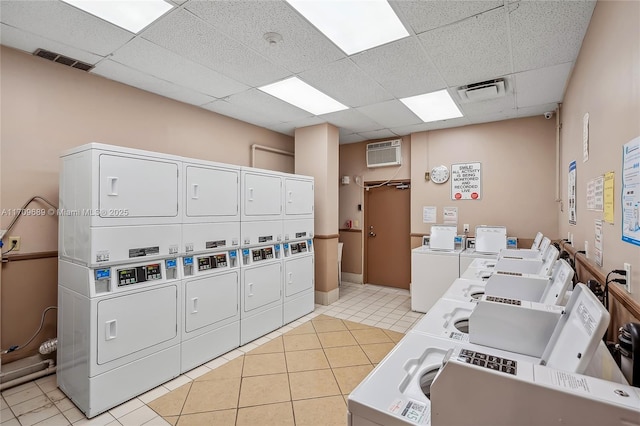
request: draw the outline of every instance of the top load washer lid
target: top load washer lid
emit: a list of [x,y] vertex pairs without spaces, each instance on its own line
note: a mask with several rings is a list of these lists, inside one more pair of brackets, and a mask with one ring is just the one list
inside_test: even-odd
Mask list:
[[586,369],[608,326],[610,316],[607,310],[584,284],[579,283],[574,290],[563,314],[558,322],[541,358],[541,364],[557,369],[574,372],[582,374]]
[[475,233],[475,248],[476,252],[489,253],[499,253],[501,249],[506,249],[507,232],[505,226],[477,226]]
[[453,251],[455,248],[455,240],[457,233],[457,225],[432,225],[431,229],[430,238],[430,248],[433,250],[444,250]]
[[570,283],[572,282],[574,274],[573,268],[564,260],[560,259],[553,268],[552,279],[550,283],[545,289],[540,299],[540,303],[551,305],[560,305],[563,300]]
[[532,244],[531,249],[538,250],[541,242],[543,238],[543,236],[542,232],[537,232]]

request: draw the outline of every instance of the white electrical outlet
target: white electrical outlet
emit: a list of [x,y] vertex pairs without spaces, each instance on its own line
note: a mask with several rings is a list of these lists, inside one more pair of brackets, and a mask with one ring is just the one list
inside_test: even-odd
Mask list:
[[631,264],[627,263],[624,263],[624,269],[626,272],[626,277],[625,275],[626,280],[626,284],[625,286],[628,293],[631,293]]
[[470,229],[470,228],[469,224],[464,224],[463,227],[463,231],[464,233],[468,233]]

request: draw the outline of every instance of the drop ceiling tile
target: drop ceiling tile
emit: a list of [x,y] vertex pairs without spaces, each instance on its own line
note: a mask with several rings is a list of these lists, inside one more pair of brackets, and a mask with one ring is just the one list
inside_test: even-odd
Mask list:
[[4,24],[24,30],[29,33],[51,40],[56,43],[67,45],[73,48],[86,51],[101,56],[106,56],[135,36],[127,31],[60,1],[2,1],[2,10],[1,19]]
[[557,103],[550,103],[548,104],[544,104],[527,107],[519,108],[518,107],[517,114],[518,117],[524,117],[535,116],[539,115],[542,116],[545,112],[554,111],[557,107]]
[[140,71],[208,95],[220,98],[236,93],[247,90],[248,86],[224,76],[219,73],[194,62],[188,60],[176,54],[139,37],[116,51],[110,59]]
[[349,134],[347,135],[340,135],[339,138],[339,143],[340,145],[360,142],[367,140],[366,138],[357,134]]
[[351,107],[356,107],[392,99],[392,96],[366,74],[349,59],[347,58],[309,70],[299,74],[300,78],[312,86],[344,104]]
[[567,82],[573,66],[572,62],[562,64],[515,74],[515,79],[517,90],[517,107],[526,107],[544,104],[561,102],[563,98]]
[[429,130],[431,123],[423,123],[419,124],[407,126],[393,127],[389,130],[400,136],[405,136],[410,134],[424,131]]
[[166,17],[149,28],[141,35],[146,39],[190,60],[250,86],[261,86],[281,79],[290,75],[284,68],[271,62],[251,49],[230,38],[207,23],[185,10],[181,10]]
[[409,37],[352,56],[351,60],[376,81],[392,95],[397,98],[406,97],[435,91],[445,88],[446,84],[429,58],[417,38]]
[[473,124],[478,124],[505,120],[517,117],[517,112],[515,109],[510,111],[504,112],[497,112],[479,115],[473,116],[469,116],[469,121]]
[[511,65],[509,53],[509,42],[506,13],[503,9],[485,13],[473,19],[463,21],[449,26],[424,33],[418,37],[448,85],[453,86],[474,83],[496,78],[511,73]]
[[286,134],[293,135],[296,129],[326,123],[326,121],[319,117],[314,116],[302,119],[274,125],[269,127],[270,129]]
[[363,137],[367,140],[379,139],[388,138],[393,138],[399,136],[395,134],[395,133],[388,129],[380,129],[378,130],[366,132],[362,132],[358,133],[359,135]]
[[499,98],[474,102],[460,103],[459,105],[461,108],[464,115],[471,118],[473,116],[510,111],[516,112],[515,97],[512,91]]
[[392,100],[384,102],[365,106],[357,108],[357,110],[377,122],[380,126],[386,128],[404,126],[422,123],[422,120],[406,107],[403,103],[398,100]]
[[231,104],[245,109],[272,121],[283,122],[289,122],[314,116],[309,112],[305,111],[261,91],[257,89],[250,89],[250,90],[233,95],[225,99]]
[[351,133],[356,133],[362,131],[369,131],[379,129],[381,126],[373,120],[355,109],[344,110],[320,116],[329,123],[337,127],[342,131],[343,129]]
[[544,67],[552,65],[574,61],[577,57],[596,2],[579,0],[581,1],[533,1],[521,2],[511,5],[510,24],[514,71],[516,72]]
[[160,79],[130,68],[116,62],[110,60],[106,60],[99,63],[90,73],[99,75],[118,82],[127,82],[125,84],[153,93],[182,102],[198,106],[211,102],[214,98]]
[[290,136],[295,136],[295,132],[296,126],[293,125],[289,123],[271,123],[263,127],[265,127],[270,130],[283,134]]
[[426,130],[432,130],[443,129],[448,128],[459,127],[471,124],[470,120],[466,117],[457,118],[448,120],[426,123]]
[[410,26],[414,33],[418,34],[448,25],[501,6],[505,3],[501,0],[467,1],[457,1],[449,0],[445,1],[403,0],[395,0],[390,2],[392,6],[398,13],[402,20]]
[[[203,1],[187,3],[186,8],[199,17],[213,25],[216,29],[246,46],[250,47],[260,54],[294,73],[298,73],[317,66],[344,58],[345,54],[285,2],[272,0],[272,1]],[[281,34],[282,40],[271,46],[264,38],[264,33],[273,32]]]
[[104,57],[60,43],[20,29],[3,24],[0,27],[0,39],[3,45],[27,52],[32,53],[39,48],[41,48],[79,60],[86,63],[95,64]]
[[[217,100],[203,105],[202,108],[215,112],[222,115],[226,116],[258,126],[267,128],[269,126],[273,125],[274,121],[268,118],[263,117],[255,112],[239,106],[230,103],[224,100]],[[282,124],[279,122],[274,122],[278,124]]]

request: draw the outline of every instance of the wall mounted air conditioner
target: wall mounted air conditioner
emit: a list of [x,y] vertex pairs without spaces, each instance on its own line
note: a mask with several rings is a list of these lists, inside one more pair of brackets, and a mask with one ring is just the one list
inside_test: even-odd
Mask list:
[[401,165],[401,139],[395,139],[397,140],[392,140],[367,144],[366,149],[366,155],[367,167],[369,168]]

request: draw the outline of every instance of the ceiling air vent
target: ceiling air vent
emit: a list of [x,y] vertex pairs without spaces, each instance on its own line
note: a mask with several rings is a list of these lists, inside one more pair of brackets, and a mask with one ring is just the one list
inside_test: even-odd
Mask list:
[[501,78],[462,86],[458,88],[458,94],[463,102],[475,102],[498,98],[505,95],[505,80]]
[[38,49],[32,53],[33,55],[58,63],[78,69],[85,71],[90,71],[94,66],[80,61],[57,53],[42,49]]
[[401,165],[401,140],[399,139],[387,141],[367,144],[366,147],[366,155],[367,167],[372,168],[377,167]]

